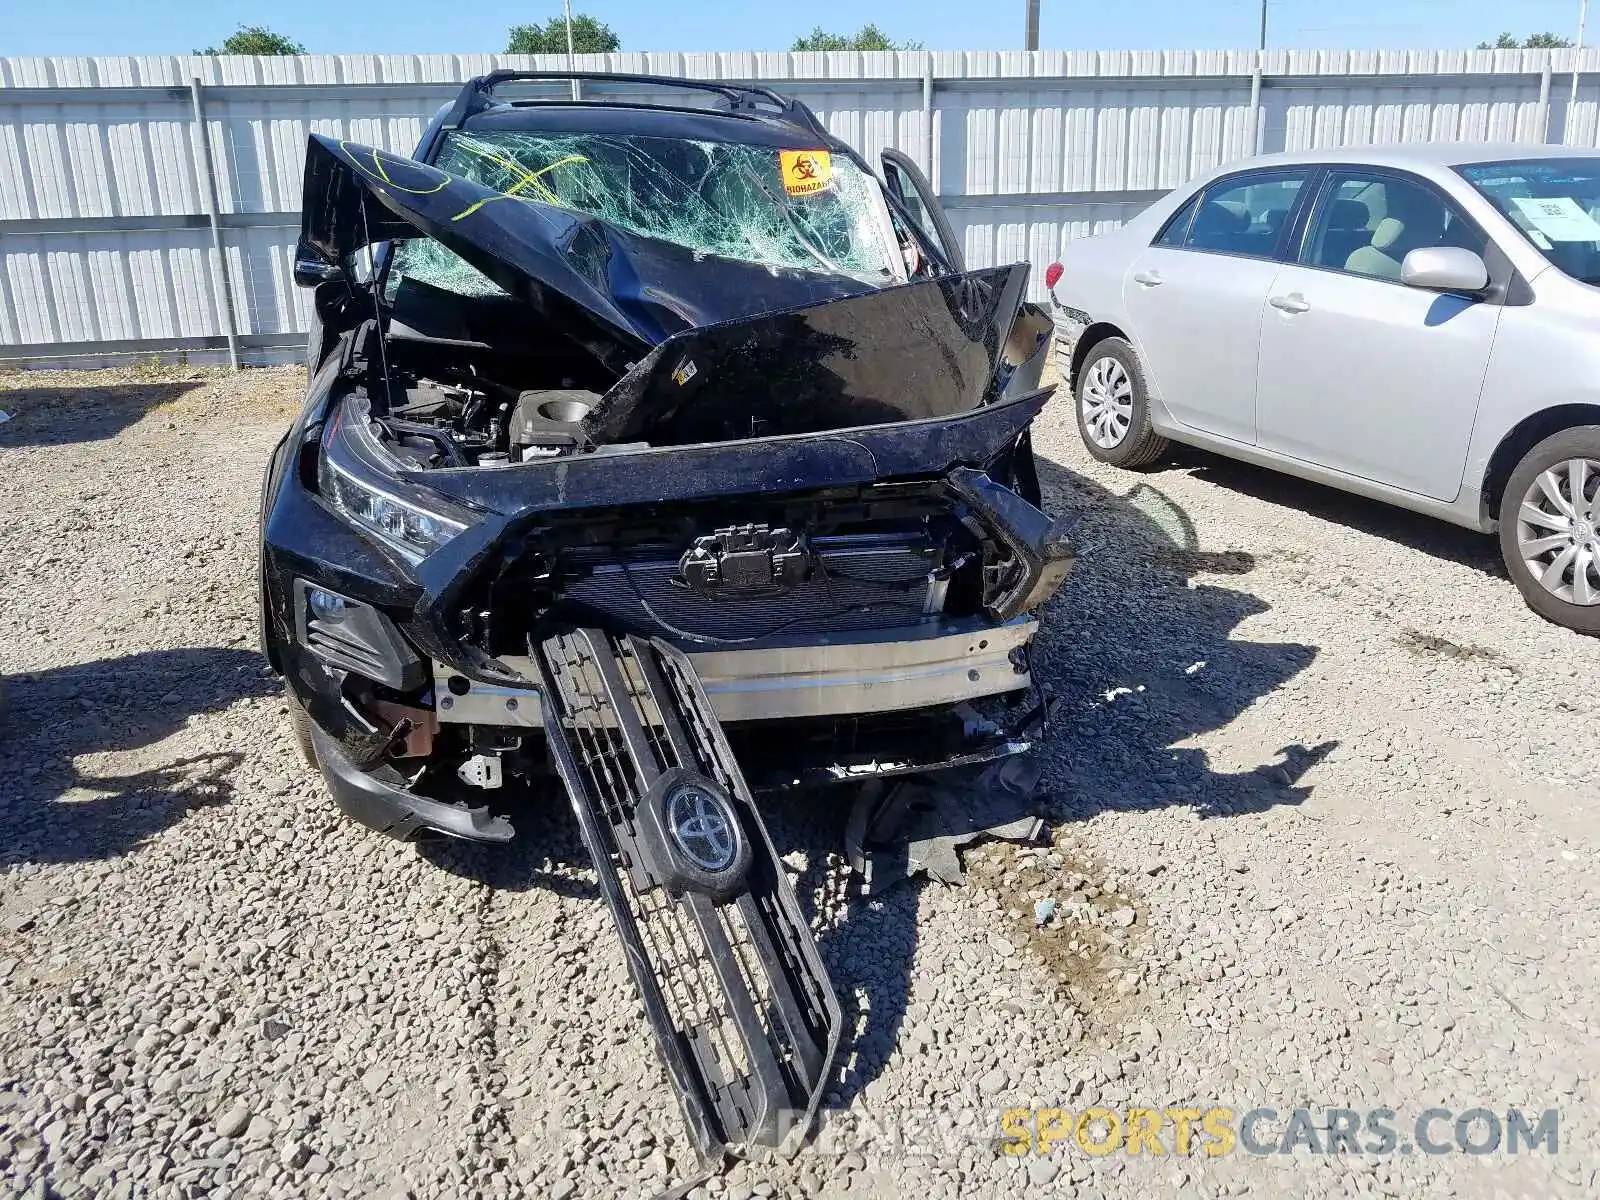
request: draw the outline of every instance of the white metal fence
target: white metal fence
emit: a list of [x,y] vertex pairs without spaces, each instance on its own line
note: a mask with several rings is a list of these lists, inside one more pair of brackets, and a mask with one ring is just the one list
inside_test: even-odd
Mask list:
[[[307,312],[290,276],[306,136],[319,131],[409,154],[431,114],[470,76],[501,67],[560,70],[564,58],[485,55],[0,59],[0,361],[92,363],[159,351],[183,350],[199,361],[222,358],[232,340],[246,361],[286,360],[297,356]],[[1600,51],[1414,52],[967,52],[622,54],[579,56],[579,68],[765,83],[803,98],[833,131],[872,161],[883,146],[897,146],[926,165],[974,266],[1026,259],[1042,267],[1067,240],[1113,226],[1199,172],[1255,152],[1392,141],[1497,140],[1596,145],[1600,138]],[[1569,103],[1573,70],[1581,72],[1576,104]]]

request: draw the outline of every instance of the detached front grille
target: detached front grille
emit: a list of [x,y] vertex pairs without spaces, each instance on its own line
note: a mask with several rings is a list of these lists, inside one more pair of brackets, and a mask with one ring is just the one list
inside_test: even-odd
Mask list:
[[862,631],[913,625],[941,611],[944,585],[932,576],[943,560],[941,549],[921,532],[824,537],[812,541],[813,563],[809,577],[792,587],[721,597],[702,596],[679,583],[679,556],[663,549],[641,552],[618,559],[613,551],[587,548],[565,555],[563,569],[582,575],[563,589],[565,603],[600,623],[678,642],[751,642],[824,633]]
[[[689,658],[664,643],[581,630],[550,638],[536,648],[545,698],[544,720],[552,751],[627,955],[629,966],[695,1143],[708,1155],[730,1146],[793,1144],[813,1120],[841,1029],[839,1005],[795,895]],[[645,811],[663,784],[679,777],[703,779],[726,796],[751,849],[748,865],[731,895],[672,884],[662,853],[661,834]]]

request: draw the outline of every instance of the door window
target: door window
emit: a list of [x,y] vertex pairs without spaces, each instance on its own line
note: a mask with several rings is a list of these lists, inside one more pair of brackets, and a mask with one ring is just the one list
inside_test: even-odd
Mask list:
[[1306,176],[1305,172],[1289,173],[1259,172],[1220,181],[1206,190],[1189,226],[1183,246],[1194,250],[1268,258],[1275,255]]
[[930,242],[941,250],[950,266],[957,271],[964,270],[964,258],[961,246],[934,195],[932,187],[919,167],[907,156],[898,150],[886,149],[881,153],[880,160],[886,186],[907,215]]
[[1333,173],[1306,249],[1305,265],[1334,269],[1385,280],[1400,281],[1402,260],[1413,249],[1444,246],[1468,249],[1482,256],[1487,248],[1484,235],[1438,193],[1421,183],[1381,174],[1344,171]]
[[1169,221],[1155,241],[1155,245],[1170,247],[1182,247],[1185,243],[1195,211],[1199,208],[1200,198],[1198,195],[1189,200]]

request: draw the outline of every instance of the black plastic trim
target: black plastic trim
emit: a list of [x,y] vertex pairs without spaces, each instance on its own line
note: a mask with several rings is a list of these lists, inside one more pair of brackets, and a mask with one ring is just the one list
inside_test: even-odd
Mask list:
[[487,808],[467,808],[420,796],[356,768],[336,741],[313,721],[311,735],[317,763],[339,808],[347,815],[366,826],[403,841],[425,830],[470,841],[504,843],[514,838],[514,828],[505,818],[492,815]]
[[[310,651],[332,665],[346,669],[400,691],[414,691],[427,681],[427,665],[386,616],[370,605],[343,595],[330,588],[299,578],[294,583],[294,618],[297,637]],[[309,611],[308,592],[314,589],[341,597],[350,613],[345,621],[334,624],[312,617]]]
[[1057,590],[1076,559],[1064,519],[1050,517],[1016,493],[991,479],[985,472],[959,467],[947,476],[950,488],[973,508],[993,534],[1004,542],[1022,568],[1016,579],[997,596],[985,598],[985,609],[997,620],[1006,621],[1045,602]]

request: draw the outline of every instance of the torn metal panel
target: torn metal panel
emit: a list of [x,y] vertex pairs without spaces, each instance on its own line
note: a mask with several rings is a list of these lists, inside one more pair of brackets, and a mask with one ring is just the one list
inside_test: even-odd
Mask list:
[[[723,258],[611,224],[587,212],[521,194],[508,195],[467,177],[367,146],[313,134],[308,146],[298,260],[350,263],[358,251],[380,242],[403,242],[421,233],[431,238],[505,293],[585,332],[584,341],[619,374],[648,347],[685,328],[859,293],[873,286],[855,277],[823,271],[804,271]],[[409,268],[459,282],[464,275],[446,270],[447,260],[437,257],[410,261]],[[465,294],[487,294],[482,284],[472,284]]]
[[1036,811],[1037,764],[1027,756],[1005,758],[977,769],[948,770],[929,776],[906,779],[887,787],[878,782],[865,785],[850,815],[846,835],[846,851],[863,895],[877,895],[898,883],[922,874],[948,885],[961,885],[965,878],[960,851],[982,840],[1036,841],[1043,830],[1043,821]]
[[[441,168],[324,137],[314,137],[308,150],[301,257],[341,263],[377,240],[397,243],[382,284],[392,306],[408,284],[470,298],[503,296],[525,301],[620,377],[581,423],[595,444],[641,441],[672,445],[774,436],[952,415],[989,403],[1015,372],[1017,325],[1028,272],[1026,263],[904,283],[889,267],[874,268],[875,284],[838,272],[719,256],[683,243],[701,235],[667,227],[655,189],[639,186],[632,205],[601,191],[593,162],[558,156],[537,173],[468,139],[447,163],[476,169],[510,193]],[[760,190],[768,213],[804,242],[825,236],[788,213],[785,203]],[[740,253],[783,257],[746,230]],[[765,147],[725,147],[719,157],[770,153]],[[840,255],[857,242],[834,230],[829,244]],[[739,211],[761,208],[746,193]]]

